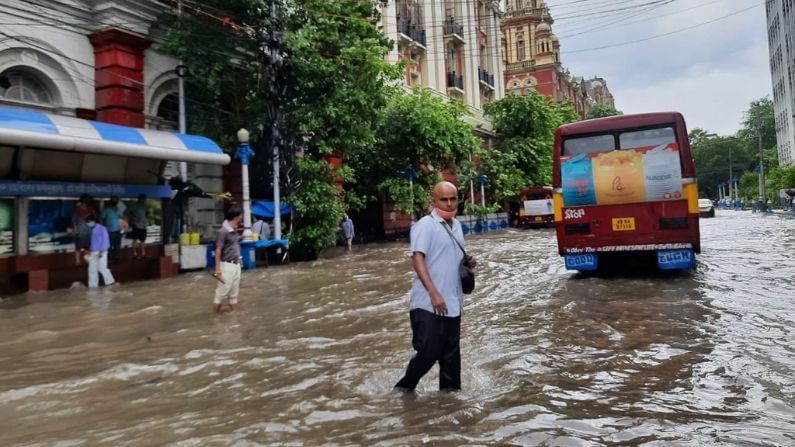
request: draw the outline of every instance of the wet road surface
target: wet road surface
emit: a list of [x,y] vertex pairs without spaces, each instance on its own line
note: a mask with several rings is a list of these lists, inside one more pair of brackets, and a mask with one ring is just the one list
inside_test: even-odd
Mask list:
[[435,368],[421,381],[416,396],[389,395],[411,355],[407,294],[412,273],[405,243],[357,245],[351,255],[334,250],[324,259],[243,273],[240,313],[215,316],[210,312],[215,281],[206,273],[191,273],[163,281],[132,283],[97,291],[77,289],[4,298],[0,305],[0,445],[178,445],[537,445],[560,446],[627,445],[795,445],[795,219],[783,216],[759,216],[746,212],[720,211],[715,219],[702,219],[702,252],[695,272],[688,274],[584,277],[563,270],[552,230],[508,230],[467,238],[469,250],[479,259],[477,290],[466,298],[462,328],[463,392],[443,395],[435,390],[439,371]]

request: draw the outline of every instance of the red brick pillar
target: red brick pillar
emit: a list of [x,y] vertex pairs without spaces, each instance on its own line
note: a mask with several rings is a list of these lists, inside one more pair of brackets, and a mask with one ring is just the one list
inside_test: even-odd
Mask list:
[[110,123],[141,128],[145,126],[143,84],[144,51],[152,42],[145,37],[115,28],[110,28],[90,35],[89,39],[94,47],[95,61],[95,102],[97,114],[97,120]]

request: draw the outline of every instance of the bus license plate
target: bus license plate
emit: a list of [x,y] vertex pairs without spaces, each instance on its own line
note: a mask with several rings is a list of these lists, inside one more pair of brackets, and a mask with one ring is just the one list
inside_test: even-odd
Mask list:
[[658,268],[666,270],[673,269],[689,269],[694,267],[694,255],[692,249],[680,249],[676,250],[657,250],[658,264]]
[[589,271],[597,269],[597,255],[593,253],[586,253],[584,254],[568,254],[564,255],[565,263],[566,270],[578,270]]
[[634,217],[622,217],[620,218],[612,218],[612,227],[613,231],[635,231],[635,221]]
[[533,219],[537,222],[538,222],[542,221],[542,217],[538,216],[537,216]]

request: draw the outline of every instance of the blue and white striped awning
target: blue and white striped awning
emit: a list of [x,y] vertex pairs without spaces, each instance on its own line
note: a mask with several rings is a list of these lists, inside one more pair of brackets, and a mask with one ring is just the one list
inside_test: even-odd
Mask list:
[[179,161],[225,165],[230,162],[230,156],[224,153],[216,143],[206,137],[170,132],[141,129],[40,112],[35,110],[4,106],[0,106],[0,145],[21,146],[66,151],[156,159],[167,161]]

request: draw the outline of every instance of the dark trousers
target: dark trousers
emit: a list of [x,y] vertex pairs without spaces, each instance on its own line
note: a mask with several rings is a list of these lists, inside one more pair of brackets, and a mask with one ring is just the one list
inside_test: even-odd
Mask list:
[[112,257],[118,257],[119,251],[121,244],[122,236],[121,231],[110,231],[109,234],[110,249],[109,250]]
[[413,335],[412,343],[416,352],[409,363],[404,377],[397,383],[396,387],[411,390],[415,389],[419,381],[432,367],[438,361],[440,366],[439,385],[440,390],[461,390],[460,369],[460,317],[444,317],[422,309],[415,309],[410,311],[410,318]]

